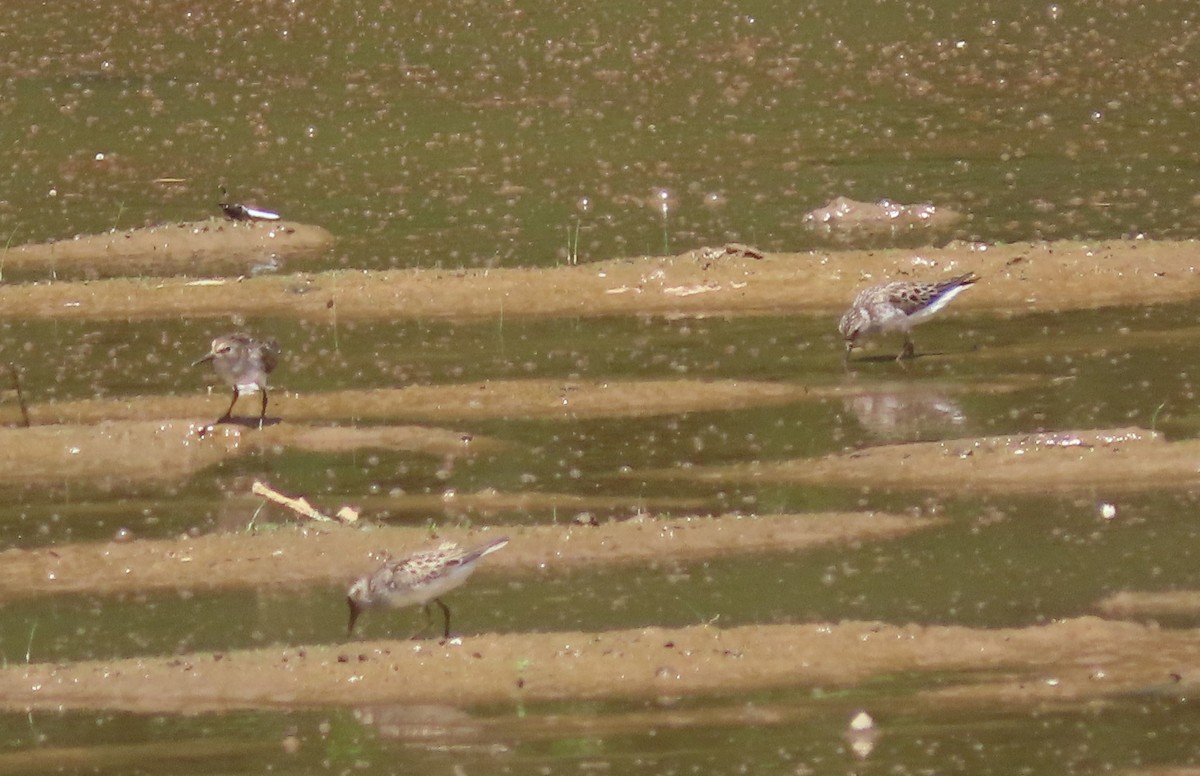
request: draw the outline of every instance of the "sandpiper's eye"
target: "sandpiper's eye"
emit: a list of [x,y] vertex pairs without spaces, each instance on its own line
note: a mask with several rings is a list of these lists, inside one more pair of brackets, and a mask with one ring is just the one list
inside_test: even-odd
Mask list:
[[215,352],[220,355],[230,352],[231,346],[227,344],[223,344],[215,349]]

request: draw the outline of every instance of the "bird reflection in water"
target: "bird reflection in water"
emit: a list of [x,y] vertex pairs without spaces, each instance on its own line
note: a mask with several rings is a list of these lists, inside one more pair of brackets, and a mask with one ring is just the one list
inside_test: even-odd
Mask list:
[[928,387],[905,385],[890,389],[882,387],[863,391],[843,398],[843,406],[871,436],[888,441],[918,441],[942,437],[951,432],[959,433],[966,424],[966,415],[961,405],[949,396],[944,386]]

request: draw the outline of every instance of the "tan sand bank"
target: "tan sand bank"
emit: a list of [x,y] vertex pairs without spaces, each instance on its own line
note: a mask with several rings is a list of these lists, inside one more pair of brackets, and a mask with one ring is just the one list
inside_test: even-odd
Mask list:
[[877,446],[818,458],[782,462],[637,473],[638,477],[653,476],[684,479],[813,482],[919,489],[971,488],[1013,491],[1037,491],[1102,486],[1112,491],[1159,487],[1183,487],[1200,482],[1200,440],[1166,441],[1161,434],[1137,428],[1054,432]]
[[[702,411],[720,411],[809,400],[882,395],[900,397],[971,393],[997,394],[1017,389],[1017,382],[963,384],[921,381],[864,385],[852,382],[824,385],[744,380],[491,380],[455,385],[417,385],[393,389],[351,390],[301,394],[279,390],[272,391],[269,417],[285,419],[268,430],[294,423],[343,420],[388,421],[411,419],[445,422],[506,418],[565,418],[641,417]],[[29,409],[33,424],[86,424],[108,420],[167,419],[196,414],[206,405],[215,417],[229,402],[223,391],[207,397],[200,391],[194,396],[80,400],[31,405]],[[7,408],[12,423],[18,418],[15,403]],[[257,417],[242,418],[243,407],[238,407],[238,419],[256,423]]]
[[[250,588],[347,581],[370,570],[378,562],[372,555],[383,549],[398,557],[448,538],[466,545],[483,539],[462,529],[443,530],[434,538],[427,527],[391,527],[369,530],[311,523],[305,526],[253,534],[215,534],[186,539],[78,544],[0,552],[0,599],[47,593],[140,591],[181,588]],[[505,533],[512,537],[508,548],[489,557],[479,573],[503,569],[541,569],[596,564],[645,563],[669,557],[680,561],[731,554],[800,549],[831,543],[888,539],[940,524],[936,519],[871,513],[822,513],[753,517],[641,518],[593,526],[559,525],[489,529],[487,537]]]
[[[224,396],[150,397],[125,400],[96,399],[31,405],[32,428],[0,427],[0,480],[50,481],[108,477],[131,481],[181,478],[230,457],[261,449],[289,448],[328,452],[374,449],[399,450],[445,456],[468,456],[495,449],[502,443],[466,432],[434,427],[402,426],[314,426],[307,423],[353,419],[357,421],[396,421],[403,418],[448,423],[497,418],[566,418],[641,417],[699,411],[721,411],[835,397],[873,397],[881,387],[854,384],[811,386],[789,383],[724,380],[571,381],[530,380],[302,394],[274,391],[268,425],[259,431],[256,418],[247,417],[203,431],[227,403]],[[946,395],[965,392],[990,393],[1011,390],[1011,386],[995,384],[962,385],[913,383],[883,388],[892,407],[899,396],[936,401]],[[212,414],[201,418],[193,414],[207,404]]]
[[[47,482],[110,478],[119,482],[180,479],[221,461],[251,451],[280,447],[325,452],[377,449],[402,450],[440,456],[467,456],[500,447],[500,443],[487,438],[438,428],[414,427],[318,427],[288,423],[269,426],[263,430],[225,423],[208,431],[208,420],[165,418],[161,420],[106,420],[86,425],[72,424],[7,428],[0,427],[0,481]],[[132,405],[132,416],[145,417],[144,401]]]
[[1194,631],[1166,631],[1125,623],[1083,618],[1036,627],[995,630],[854,622],[835,624],[763,625],[725,629],[703,626],[674,629],[650,628],[595,633],[567,632],[475,636],[450,643],[399,641],[354,642],[331,646],[287,647],[98,662],[17,665],[0,670],[0,706],[11,710],[85,708],[161,713],[215,711],[254,708],[433,704],[455,706],[573,699],[641,699],[738,692],[764,688],[846,684],[908,672],[980,674],[990,682],[935,690],[937,696],[975,705],[999,700],[1034,705],[1070,703],[1162,687],[1189,694],[1200,687],[1200,636]]
[[168,224],[95,235],[83,235],[54,242],[16,246],[2,252],[0,270],[44,270],[47,280],[59,272],[68,277],[110,277],[123,274],[137,275],[245,273],[252,262],[315,254],[331,248],[334,237],[322,227],[283,221],[267,222],[235,221],[213,218],[204,221]]
[[508,269],[363,271],[345,270],[297,276],[265,276],[241,280],[116,279],[87,283],[57,283],[0,287],[0,318],[122,319],[170,316],[273,316],[320,321],[340,319],[475,319],[505,316],[583,316],[637,314],[830,314],[845,308],[858,287],[888,279],[937,277],[954,272],[975,271],[984,279],[956,301],[952,309],[1014,313],[1186,300],[1200,296],[1196,242],[1110,241],[1093,243],[1067,242],[986,246],[963,244],[919,250],[815,252],[797,254],[729,255],[711,260],[703,250],[670,257],[616,259],[592,264],[541,269]]
[[488,518],[503,513],[538,511],[557,514],[559,523],[569,524],[578,516],[586,522],[591,512],[619,512],[631,517],[652,514],[701,512],[711,501],[705,498],[671,497],[647,497],[634,494],[616,496],[528,491],[524,492],[507,492],[486,489],[471,493],[449,490],[441,493],[368,496],[355,499],[354,504],[368,514],[384,510],[393,518],[399,514],[426,520],[435,515],[450,519]]

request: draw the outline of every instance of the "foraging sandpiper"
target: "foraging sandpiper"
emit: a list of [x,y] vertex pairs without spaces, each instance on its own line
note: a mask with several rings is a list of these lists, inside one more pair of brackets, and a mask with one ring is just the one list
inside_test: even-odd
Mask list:
[[845,341],[844,360],[848,362],[850,353],[858,338],[877,331],[902,331],[905,339],[903,348],[896,360],[914,357],[914,348],[910,334],[911,327],[933,315],[964,289],[980,279],[974,272],[964,274],[933,282],[895,281],[876,285],[861,290],[839,322],[839,330]]
[[211,361],[214,370],[221,379],[232,386],[233,397],[228,409],[213,425],[230,421],[233,408],[243,390],[250,392],[257,390],[262,394],[259,428],[263,427],[268,404],[267,377],[276,367],[279,354],[279,344],[273,340],[257,340],[242,332],[217,337],[212,342],[209,353],[196,361],[193,366]]
[[419,552],[400,560],[387,559],[375,572],[359,579],[351,587],[347,597],[350,613],[348,633],[352,633],[358,616],[364,609],[380,606],[395,608],[416,604],[421,605],[426,618],[425,630],[433,621],[428,605],[431,601],[440,607],[444,616],[444,639],[450,639],[450,613],[448,607],[440,600],[441,596],[463,584],[483,557],[505,546],[509,541],[507,537],[500,537],[468,550],[463,550],[453,542],[444,542],[437,549]]

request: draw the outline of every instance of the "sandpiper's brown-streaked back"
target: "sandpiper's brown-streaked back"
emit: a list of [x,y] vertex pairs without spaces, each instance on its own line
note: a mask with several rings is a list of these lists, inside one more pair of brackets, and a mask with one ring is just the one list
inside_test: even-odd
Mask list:
[[969,272],[939,281],[924,282],[910,281],[894,281],[871,286],[858,292],[850,307],[839,321],[839,330],[845,342],[845,358],[848,359],[850,352],[860,337],[876,332],[903,331],[905,342],[897,360],[914,357],[914,348],[910,331],[913,326],[932,316],[960,292],[980,279],[975,273]]
[[505,546],[509,541],[507,537],[500,537],[465,551],[453,542],[445,542],[435,549],[419,552],[399,560],[387,560],[374,572],[357,580],[351,587],[347,597],[350,613],[348,633],[352,633],[359,614],[365,609],[380,606],[395,608],[416,604],[421,605],[428,625],[432,619],[429,609],[429,602],[437,603],[444,615],[444,639],[450,639],[450,615],[448,607],[440,600],[441,596],[463,584],[483,557]]

